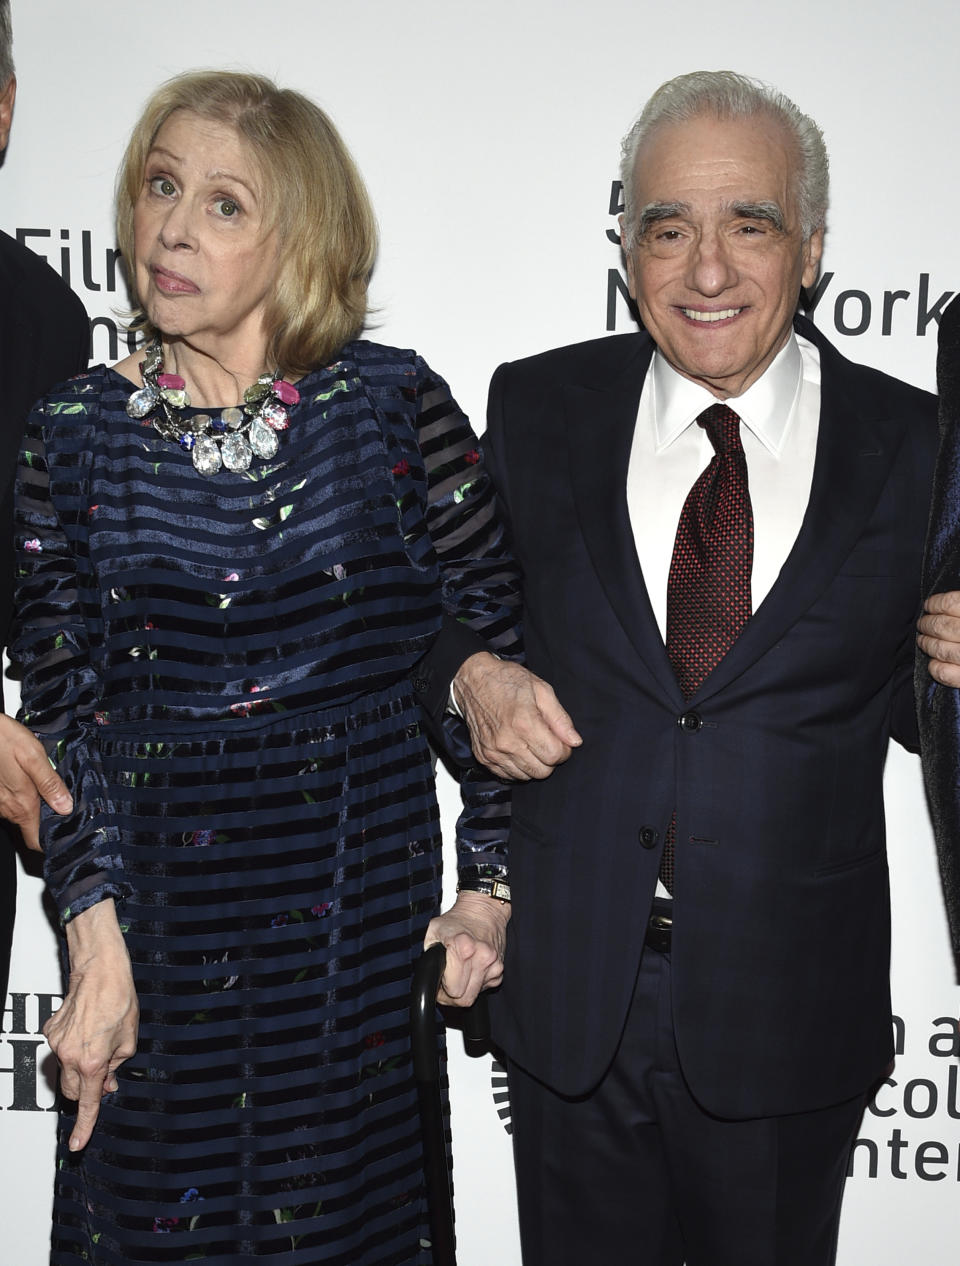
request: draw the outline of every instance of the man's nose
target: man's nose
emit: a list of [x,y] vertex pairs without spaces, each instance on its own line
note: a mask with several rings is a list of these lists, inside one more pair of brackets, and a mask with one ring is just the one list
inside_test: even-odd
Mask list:
[[739,276],[728,245],[722,234],[710,232],[702,234],[692,247],[688,279],[690,287],[704,296],[713,296],[721,293],[736,283]]

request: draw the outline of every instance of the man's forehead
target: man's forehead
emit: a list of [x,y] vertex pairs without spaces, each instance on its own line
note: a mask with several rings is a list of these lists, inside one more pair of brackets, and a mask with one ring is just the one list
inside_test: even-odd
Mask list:
[[[686,120],[665,120],[656,125],[638,147],[635,158],[634,181],[637,186],[670,181],[721,186],[726,182],[748,179],[777,182],[791,180],[800,161],[795,140],[781,121],[761,113],[724,119],[711,114],[701,114]],[[671,197],[657,192],[656,197]]]

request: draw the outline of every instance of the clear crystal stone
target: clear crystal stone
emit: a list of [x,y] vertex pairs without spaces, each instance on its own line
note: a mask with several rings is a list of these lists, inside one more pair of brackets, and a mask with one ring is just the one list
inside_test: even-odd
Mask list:
[[277,433],[259,419],[255,418],[251,424],[248,436],[249,443],[253,451],[259,458],[267,460],[275,456],[278,450],[279,442]]
[[239,473],[249,469],[252,457],[252,450],[244,434],[232,433],[225,438],[222,443],[222,457],[224,465],[231,471]]
[[221,418],[226,425],[232,430],[236,430],[244,421],[244,414],[241,408],[235,407],[223,409],[221,413]]
[[217,443],[211,438],[204,436],[197,440],[192,453],[192,458],[195,468],[203,475],[214,475],[220,470],[222,463],[220,449]]
[[156,405],[158,397],[156,392],[150,386],[139,389],[130,395],[126,404],[126,411],[130,417],[138,419],[146,417]]
[[209,414],[199,413],[192,418],[191,424],[194,432],[198,434],[206,432],[209,428],[212,420]]

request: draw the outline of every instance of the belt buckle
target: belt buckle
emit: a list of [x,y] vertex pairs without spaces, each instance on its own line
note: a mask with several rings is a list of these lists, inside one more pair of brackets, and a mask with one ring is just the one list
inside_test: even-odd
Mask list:
[[657,952],[665,954],[671,950],[671,937],[673,922],[672,915],[655,910],[649,917],[644,942],[646,946]]

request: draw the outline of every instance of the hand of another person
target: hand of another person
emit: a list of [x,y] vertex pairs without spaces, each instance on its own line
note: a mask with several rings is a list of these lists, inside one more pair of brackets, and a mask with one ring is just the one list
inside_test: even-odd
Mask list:
[[139,1010],[128,953],[118,924],[113,900],[108,898],[75,917],[66,927],[70,968],[69,990],[61,1008],[45,1023],[44,1034],[60,1064],[60,1089],[66,1098],[78,1101],[77,1115],[69,1143],[70,1151],[80,1151],[90,1139],[99,1111],[102,1096],[117,1089],[116,1069],[136,1052]]
[[921,650],[930,657],[928,668],[930,675],[941,684],[954,687],[960,686],[960,591],[952,591],[932,595],[925,603],[924,614],[918,622],[919,635],[917,641]]
[[521,665],[500,659],[487,652],[478,652],[464,661],[453,682],[453,694],[469,728],[474,756],[500,778],[521,781],[547,778],[556,766],[569,758],[573,749],[583,743],[570,717],[560,704],[551,686]]
[[461,1007],[470,1006],[482,990],[499,985],[502,980],[506,927],[510,917],[510,905],[481,893],[459,892],[453,907],[429,922],[424,944],[425,949],[435,942],[442,942],[447,952],[446,964],[438,994],[438,1003]]
[[72,808],[72,799],[64,783],[51,766],[42,746],[29,729],[10,717],[0,713],[0,815],[18,827],[28,848],[39,852],[40,797],[57,813],[68,813]]

